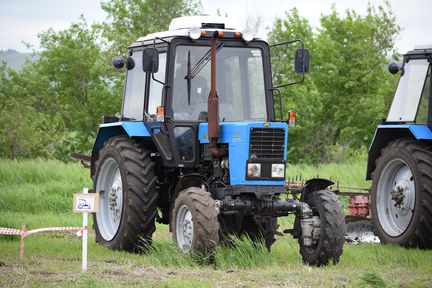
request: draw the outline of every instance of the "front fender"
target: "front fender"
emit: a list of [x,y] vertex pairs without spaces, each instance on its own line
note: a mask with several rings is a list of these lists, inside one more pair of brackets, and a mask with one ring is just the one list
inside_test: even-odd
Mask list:
[[304,202],[311,193],[315,191],[322,190],[323,190],[334,184],[335,183],[327,179],[319,178],[315,178],[307,181],[306,181],[301,197],[300,201]]

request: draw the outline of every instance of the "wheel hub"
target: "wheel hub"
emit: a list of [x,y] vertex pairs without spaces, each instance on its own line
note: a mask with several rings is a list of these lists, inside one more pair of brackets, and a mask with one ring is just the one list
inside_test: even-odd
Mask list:
[[96,213],[96,218],[99,231],[104,240],[108,241],[112,240],[118,231],[121,222],[123,202],[123,190],[121,174],[118,164],[114,158],[110,157],[105,160],[101,166],[98,176],[96,187],[96,191],[100,191],[99,213]]
[[192,214],[189,208],[185,205],[182,205],[178,211],[176,219],[176,235],[178,245],[184,252],[188,252],[191,249],[194,235],[193,228],[193,223]]
[[192,242],[192,228],[191,221],[187,220],[186,220],[183,222],[178,224],[181,226],[183,233],[184,238],[189,241]]
[[120,181],[119,182],[118,180],[114,182],[110,190],[109,197],[109,205],[110,209],[113,213],[115,217],[113,220],[116,222],[120,215],[119,203],[118,202],[119,194],[122,193],[122,187]]
[[382,227],[388,235],[395,237],[401,235],[407,228],[411,220],[415,203],[415,184],[413,174],[409,166],[401,159],[397,158],[388,162],[383,169],[377,187],[377,197],[376,201],[378,218]]

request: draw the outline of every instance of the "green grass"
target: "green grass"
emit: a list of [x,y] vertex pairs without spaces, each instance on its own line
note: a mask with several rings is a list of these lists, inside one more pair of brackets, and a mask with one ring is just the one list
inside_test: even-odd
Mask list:
[[369,188],[370,182],[365,180],[366,178],[366,173],[367,159],[365,154],[359,158],[349,162],[350,163],[326,164],[314,166],[305,164],[295,165],[287,165],[287,174],[286,174],[289,179],[300,179],[307,180],[311,178],[317,178],[315,177],[330,179],[335,183],[339,182],[340,185],[357,187],[362,188]]
[[[339,264],[316,268],[303,265],[297,241],[289,236],[279,237],[269,254],[263,245],[253,245],[249,239],[234,239],[235,246],[219,246],[211,257],[192,257],[179,252],[173,244],[167,226],[158,224],[153,243],[147,252],[140,254],[112,251],[95,243],[94,232],[90,230],[89,249],[89,269],[87,274],[81,274],[81,242],[73,232],[33,235],[25,240],[25,262],[19,263],[19,237],[0,235],[0,287],[143,287],[342,287],[429,287],[432,279],[432,252],[415,249],[406,249],[394,246],[365,244],[355,245],[345,245]],[[66,164],[52,160],[20,161],[0,160],[0,227],[20,228],[22,222],[26,223],[28,229],[55,226],[81,226],[81,215],[72,213],[72,194],[85,186],[91,187],[88,171],[76,163]],[[303,179],[317,176],[331,178],[349,186],[366,186],[370,183],[364,182],[365,158],[348,164],[332,164],[314,167],[304,165],[287,167],[287,174],[292,177],[301,174]],[[280,218],[280,231],[291,226],[294,220],[290,217]]]

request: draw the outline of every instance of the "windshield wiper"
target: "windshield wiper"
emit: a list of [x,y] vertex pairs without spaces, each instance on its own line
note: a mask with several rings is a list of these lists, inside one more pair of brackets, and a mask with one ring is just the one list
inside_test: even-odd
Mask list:
[[[184,78],[184,79],[188,80],[187,81],[188,105],[190,106],[191,91],[191,79],[192,79],[197,76],[200,71],[207,65],[211,58],[211,50],[210,48],[196,64],[191,70],[191,66],[190,49],[188,52],[187,73]],[[216,52],[217,54],[222,47],[223,47],[224,43],[225,42],[219,42],[216,47]]]

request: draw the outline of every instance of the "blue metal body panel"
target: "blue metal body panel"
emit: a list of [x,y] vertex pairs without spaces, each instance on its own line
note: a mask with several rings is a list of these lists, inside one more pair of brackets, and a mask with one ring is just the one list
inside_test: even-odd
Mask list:
[[105,141],[112,137],[126,133],[130,137],[149,137],[150,135],[149,131],[145,126],[143,122],[114,122],[112,123],[101,124],[93,148],[94,151],[98,151],[102,148]]
[[388,125],[384,124],[378,126],[376,130],[372,141],[369,147],[368,166],[367,165],[366,179],[370,181],[372,173],[376,168],[375,164],[376,160],[381,154],[382,149],[388,145],[392,141],[403,138],[413,138],[419,140],[432,140],[432,132],[430,128],[425,125],[407,124],[392,124]]
[[406,130],[411,132],[415,139],[420,140],[432,140],[432,133],[431,129],[427,126],[426,125],[404,124],[400,125],[394,124],[390,125],[378,125],[371,143],[369,147],[369,151],[370,150],[380,129],[406,129]]
[[[285,181],[257,180],[246,180],[246,166],[249,155],[249,141],[250,129],[254,127],[260,128],[269,126],[272,128],[285,128],[285,147],[287,147],[288,135],[288,125],[285,123],[273,122],[269,123],[257,122],[222,122],[220,125],[220,132],[219,143],[227,143],[229,146],[230,180],[231,185],[260,185],[267,186],[272,185],[274,186],[285,185]],[[199,126],[199,142],[202,144],[209,143],[208,136],[208,123],[201,123]],[[284,160],[286,160],[286,148],[284,154]]]

